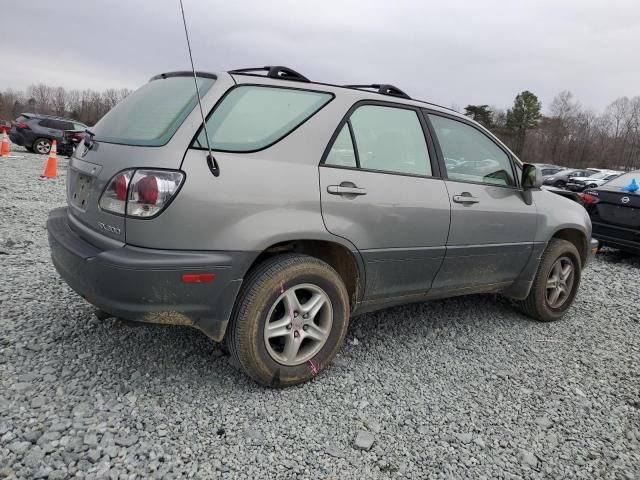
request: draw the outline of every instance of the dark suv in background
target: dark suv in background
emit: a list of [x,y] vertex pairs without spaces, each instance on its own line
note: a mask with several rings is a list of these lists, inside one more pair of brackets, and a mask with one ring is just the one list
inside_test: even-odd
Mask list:
[[17,145],[24,146],[27,150],[42,154],[48,154],[54,139],[60,144],[63,139],[63,132],[70,130],[84,132],[87,126],[77,121],[61,117],[39,114],[23,113],[14,121],[9,134],[10,140]]

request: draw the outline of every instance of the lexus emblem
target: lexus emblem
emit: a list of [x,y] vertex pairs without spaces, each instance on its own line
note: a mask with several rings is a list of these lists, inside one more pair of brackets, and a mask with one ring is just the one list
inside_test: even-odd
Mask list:
[[626,197],[622,197],[621,200],[622,203],[625,204],[629,203],[630,199],[628,196],[624,196]]

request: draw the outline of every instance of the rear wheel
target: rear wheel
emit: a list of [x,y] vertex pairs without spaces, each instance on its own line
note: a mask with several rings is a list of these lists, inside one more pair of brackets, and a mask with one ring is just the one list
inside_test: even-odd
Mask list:
[[581,277],[581,263],[580,256],[575,246],[569,241],[558,239],[552,239],[542,257],[535,279],[528,297],[519,303],[521,310],[530,317],[542,321],[553,321],[561,318],[572,304],[578,289]]
[[286,386],[304,382],[312,378],[329,365],[342,345],[347,331],[349,316],[348,294],[340,277],[334,269],[323,261],[304,255],[290,255],[275,256],[254,269],[246,279],[238,299],[228,332],[227,344],[231,354],[246,373],[259,383],[272,386]]
[[566,186],[566,182],[559,180],[554,183],[553,186],[557,188],[563,188],[563,190]]
[[47,154],[50,152],[52,143],[49,139],[45,138],[39,138],[34,141],[32,148],[36,153],[43,154]]

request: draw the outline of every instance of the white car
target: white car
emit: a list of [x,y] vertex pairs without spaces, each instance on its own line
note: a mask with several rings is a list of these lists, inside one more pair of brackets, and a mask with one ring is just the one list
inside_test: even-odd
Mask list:
[[596,188],[611,180],[612,180],[623,174],[624,172],[605,170],[602,171],[589,177],[570,177],[567,183],[567,189],[574,191],[582,191],[588,188]]

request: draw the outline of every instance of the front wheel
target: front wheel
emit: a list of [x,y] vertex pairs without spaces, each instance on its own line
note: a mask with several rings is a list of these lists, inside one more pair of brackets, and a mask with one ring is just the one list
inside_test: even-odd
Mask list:
[[246,373],[260,384],[274,386],[289,386],[309,380],[330,364],[342,345],[347,331],[349,316],[349,304],[347,291],[338,273],[330,266],[321,260],[305,255],[286,254],[269,259],[254,269],[246,278],[229,325],[227,343],[231,354]]
[[553,185],[554,187],[564,189],[566,186],[566,182],[559,180],[560,181],[556,181]]
[[552,239],[545,251],[540,263],[530,292],[527,298],[519,303],[521,310],[530,317],[545,322],[557,320],[563,316],[573,302],[581,280],[581,263],[580,256],[575,246],[569,241],[558,239]]

